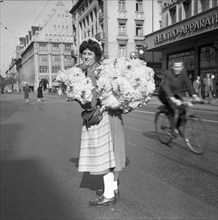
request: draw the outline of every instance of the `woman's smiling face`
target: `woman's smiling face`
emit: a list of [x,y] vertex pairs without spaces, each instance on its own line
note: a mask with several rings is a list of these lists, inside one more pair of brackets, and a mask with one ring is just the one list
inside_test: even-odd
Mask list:
[[82,56],[83,63],[88,67],[93,65],[96,61],[96,57],[94,52],[89,50],[90,49],[87,49],[83,51]]

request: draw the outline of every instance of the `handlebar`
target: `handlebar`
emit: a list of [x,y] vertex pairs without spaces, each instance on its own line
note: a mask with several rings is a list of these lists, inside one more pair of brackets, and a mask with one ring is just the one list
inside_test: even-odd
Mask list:
[[199,103],[197,104],[201,104],[201,101],[186,101],[182,102],[182,104],[176,107],[179,108],[186,108],[194,106],[192,105]]

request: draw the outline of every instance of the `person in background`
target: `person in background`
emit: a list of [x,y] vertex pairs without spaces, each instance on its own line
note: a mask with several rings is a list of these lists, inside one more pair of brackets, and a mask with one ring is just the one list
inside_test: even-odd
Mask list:
[[[124,131],[124,127],[121,112],[113,110],[103,111],[103,117],[99,124],[95,125],[91,125],[88,130],[84,120],[82,126],[80,151],[78,167],[78,172],[90,172],[91,175],[103,175],[103,179],[104,185],[103,194],[97,198],[89,202],[89,206],[98,206],[114,204],[119,196],[118,183],[118,172],[122,170],[125,166],[125,150]],[[92,81],[93,85],[96,86],[95,69],[99,66],[102,56],[102,51],[99,43],[95,40],[90,39],[82,42],[79,49],[84,66],[85,64],[84,72]],[[101,102],[97,97],[96,91],[94,88],[93,94],[93,98],[89,106],[81,106],[85,109],[92,109]]]
[[187,72],[184,67],[184,65],[183,60],[179,59],[176,59],[172,64],[171,68],[167,70],[164,74],[162,81],[161,81],[158,93],[158,97],[163,104],[168,108],[169,113],[169,117],[171,128],[171,133],[173,138],[177,137],[178,131],[177,129],[180,125],[182,116],[185,112],[185,110],[183,109],[179,109],[179,117],[176,125],[175,123],[175,119],[176,107],[182,104],[184,93],[183,89],[185,85],[189,94],[189,95],[193,97],[194,101],[200,101],[200,99],[195,92],[191,82],[188,77]]
[[24,92],[24,98],[26,101],[26,103],[29,103],[29,94],[30,90],[28,85],[25,81],[23,90]]
[[211,104],[212,96],[213,86],[213,82],[211,78],[209,72],[203,80],[205,93],[205,99],[207,96],[208,100],[208,104]]
[[42,87],[41,83],[40,83],[37,89],[37,98],[38,102],[41,102],[42,97],[43,99],[43,94]]
[[193,82],[193,86],[195,90],[196,94],[198,94],[199,97],[201,97],[201,87],[200,76],[197,76],[196,80]]

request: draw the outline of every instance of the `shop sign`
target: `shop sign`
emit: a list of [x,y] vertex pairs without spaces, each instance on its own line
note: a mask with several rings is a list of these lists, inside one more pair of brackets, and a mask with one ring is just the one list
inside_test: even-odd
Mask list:
[[191,34],[197,31],[213,25],[217,23],[218,23],[218,13],[214,13],[216,14],[212,14],[207,17],[196,20],[188,23],[179,27],[175,27],[175,28],[168,31],[155,36],[154,41],[155,45],[160,44],[164,42],[166,42],[170,40],[174,40],[177,38],[182,38],[189,34]]
[[169,7],[179,2],[181,0],[167,0],[167,1],[162,3],[162,9],[165,10]]

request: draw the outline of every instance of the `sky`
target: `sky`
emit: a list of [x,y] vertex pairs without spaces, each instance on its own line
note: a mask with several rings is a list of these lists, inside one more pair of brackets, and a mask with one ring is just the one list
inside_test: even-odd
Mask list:
[[[58,0],[4,0],[0,0],[0,24],[1,22],[0,33],[0,74],[4,75],[5,69],[6,71],[11,62],[12,58],[15,58],[15,53],[16,45],[18,45],[18,41],[19,37],[23,37],[31,30],[31,26],[36,26],[43,25],[43,20],[47,19],[49,14],[54,7],[55,9]],[[72,0],[63,0],[66,10],[70,10],[72,7]]]

